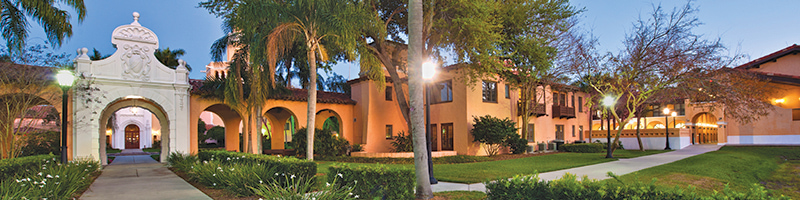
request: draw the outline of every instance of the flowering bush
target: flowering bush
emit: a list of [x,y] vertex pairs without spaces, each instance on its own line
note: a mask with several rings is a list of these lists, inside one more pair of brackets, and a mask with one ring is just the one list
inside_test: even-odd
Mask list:
[[[297,177],[284,175],[276,173],[277,179],[283,181],[272,181],[268,184],[260,184],[256,187],[252,188],[255,193],[260,196],[269,199],[296,200],[314,199],[317,200],[343,200],[358,199],[359,195],[353,193],[354,188],[353,184],[337,184],[338,178],[330,179],[334,183],[326,183],[324,187],[320,188],[316,191],[314,191],[315,182],[311,179],[301,179]],[[280,182],[288,183],[288,185],[281,185]],[[339,178],[341,178],[342,174],[339,174]]]
[[243,153],[239,152],[217,151],[200,151],[197,155],[200,161],[218,161],[223,164],[234,163],[260,165],[267,168],[273,168],[274,171],[285,174],[291,174],[303,178],[311,178],[316,175],[317,169],[316,163],[306,160],[302,160],[290,157],[282,157],[266,155]]
[[339,187],[344,187],[353,184],[353,189],[352,193],[366,199],[373,199],[377,198],[386,199],[414,199],[415,178],[414,173],[411,169],[391,169],[381,165],[375,166],[355,167],[351,167],[345,164],[330,166],[327,176],[327,180],[341,179],[333,184]]
[[2,180],[0,184],[0,199],[71,199],[79,189],[87,187],[91,184],[91,178],[87,179],[92,173],[96,172],[99,166],[99,162],[91,160],[78,160],[65,164],[61,164],[56,158],[42,159],[42,164],[33,168],[28,168],[25,172],[17,174],[7,179]]
[[254,194],[251,188],[256,187],[260,184],[272,182],[276,177],[283,176],[296,176],[276,172],[273,167],[268,167],[258,163],[236,163],[230,162],[224,164],[218,160],[210,160],[192,166],[189,173],[192,178],[212,188],[224,189],[232,192],[238,196],[252,196]]
[[169,165],[179,171],[188,172],[189,172],[191,167],[195,164],[198,163],[198,157],[195,155],[188,155],[175,152],[173,152],[167,157],[167,161]]
[[39,155],[35,156],[21,157],[9,159],[4,159],[0,160],[0,180],[5,180],[18,174],[23,173],[31,169],[35,169],[42,165],[50,160],[57,158],[58,157],[54,155],[51,154],[47,155]]

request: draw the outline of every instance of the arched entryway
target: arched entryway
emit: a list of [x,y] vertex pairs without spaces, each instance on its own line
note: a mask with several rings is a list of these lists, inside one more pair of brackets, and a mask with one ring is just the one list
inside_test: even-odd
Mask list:
[[718,131],[717,118],[712,114],[707,112],[703,112],[696,115],[692,118],[692,144],[717,143]]
[[325,109],[317,112],[316,114],[315,123],[316,123],[315,128],[320,129],[330,129],[335,135],[339,136],[342,132],[341,125],[342,123],[341,118],[338,113],[330,109]]
[[266,124],[262,125],[267,127],[263,132],[265,140],[268,139],[270,148],[266,148],[266,143],[263,149],[285,149],[287,143],[292,141],[292,136],[299,127],[296,115],[289,109],[282,107],[274,107],[266,111],[263,116],[264,116]]
[[[218,140],[219,144],[218,147],[223,148],[228,151],[234,151],[241,152],[240,145],[239,146],[240,140],[239,133],[241,133],[242,122],[240,114],[224,104],[217,103],[206,107],[196,120],[203,120],[207,127],[206,134],[218,134],[213,132],[219,129],[221,130],[223,137],[214,136],[214,140]],[[198,131],[191,134],[198,134],[198,139],[199,138],[203,138],[199,134],[203,134]],[[203,143],[204,141],[197,140],[197,144]],[[194,123],[200,123],[198,121]]]
[[125,130],[125,136],[124,134],[125,142],[125,149],[139,149],[140,141],[140,127],[134,124],[129,124],[131,125],[126,126],[124,130]]

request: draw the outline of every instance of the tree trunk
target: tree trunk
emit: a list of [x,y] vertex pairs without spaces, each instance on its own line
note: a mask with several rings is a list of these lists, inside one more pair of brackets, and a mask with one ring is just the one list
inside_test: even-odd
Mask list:
[[307,150],[306,155],[308,160],[313,160],[314,141],[315,125],[316,105],[317,97],[317,89],[316,84],[317,80],[316,57],[315,53],[316,48],[311,44],[307,53],[308,60],[309,64],[309,83],[307,88],[308,92],[307,107],[307,127],[306,125],[307,133]]
[[423,13],[422,0],[410,0],[408,5],[409,11],[409,51],[408,49],[409,92],[411,107],[411,131],[413,135],[414,155],[414,162],[417,187],[416,194],[416,199],[429,199],[433,198],[428,171],[428,165],[427,148],[423,109],[424,103],[423,98],[422,63],[423,55],[422,51],[424,47],[422,31]]
[[643,146],[640,133],[640,123],[641,117],[639,116],[637,116],[636,133],[638,143],[640,151],[645,151],[643,147]]
[[399,76],[397,72],[397,66],[387,57],[382,54],[385,53],[389,53],[384,51],[383,47],[381,45],[381,54],[379,56],[382,63],[386,68],[389,74],[394,86],[393,88],[394,90],[398,106],[399,106],[402,114],[409,128],[411,121],[409,115],[409,105],[402,87],[403,86],[402,81]]

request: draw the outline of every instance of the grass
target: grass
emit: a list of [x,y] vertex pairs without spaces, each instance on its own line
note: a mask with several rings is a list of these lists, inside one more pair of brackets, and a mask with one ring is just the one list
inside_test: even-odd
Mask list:
[[477,191],[449,191],[445,192],[438,192],[433,194],[437,197],[441,197],[445,199],[456,200],[481,200],[486,199],[487,195],[485,193]]
[[145,148],[141,150],[144,152],[161,152],[161,149],[159,148]]
[[116,149],[106,149],[106,153],[119,153],[123,150]]
[[708,194],[722,190],[725,184],[738,191],[747,191],[755,184],[773,183],[772,188],[767,184],[768,188],[773,190],[774,194],[781,194],[795,198],[800,197],[797,174],[800,170],[800,147],[740,147],[726,146],[717,151],[691,157],[671,163],[642,170],[638,172],[621,176],[621,180],[629,182],[637,179],[644,182],[648,182],[654,178],[658,179],[657,184],[672,186],[682,186],[691,185],[696,186],[700,194]]
[[[477,183],[489,180],[504,178],[509,178],[519,174],[532,174],[536,172],[540,173],[595,164],[617,160],[617,158],[630,158],[667,152],[663,150],[650,150],[643,152],[636,150],[616,150],[614,154],[615,159],[605,159],[605,153],[566,153],[537,156],[506,160],[477,162],[473,163],[445,164],[434,164],[434,176],[440,181],[463,183]],[[341,162],[323,161],[317,161],[318,166],[317,170],[318,174],[327,174],[329,166]],[[413,164],[382,164],[390,168],[400,168],[413,169]],[[377,165],[373,163],[347,163],[353,166],[364,166]],[[320,182],[324,183],[324,178],[320,178]]]
[[155,160],[155,161],[160,162],[160,154],[154,154],[149,156]]

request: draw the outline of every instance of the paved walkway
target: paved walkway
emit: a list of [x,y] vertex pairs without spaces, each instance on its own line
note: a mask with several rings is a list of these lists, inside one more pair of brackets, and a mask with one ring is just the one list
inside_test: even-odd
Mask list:
[[112,163],[108,165],[103,169],[101,174],[80,198],[85,200],[104,199],[124,200],[131,199],[208,199],[212,199],[176,175],[162,164],[154,160],[148,155],[132,155],[130,156],[117,156]]
[[[588,178],[600,180],[607,179],[607,173],[610,171],[618,175],[622,175],[648,168],[669,163],[696,155],[718,150],[722,145],[711,144],[707,145],[694,145],[678,150],[670,152],[628,159],[620,159],[617,161],[608,162],[599,164],[543,173],[539,175],[540,178],[547,181],[557,179],[567,173],[574,174],[579,177],[588,176]],[[443,182],[431,186],[434,192],[449,191],[478,191],[487,192],[484,183],[467,184]]]

